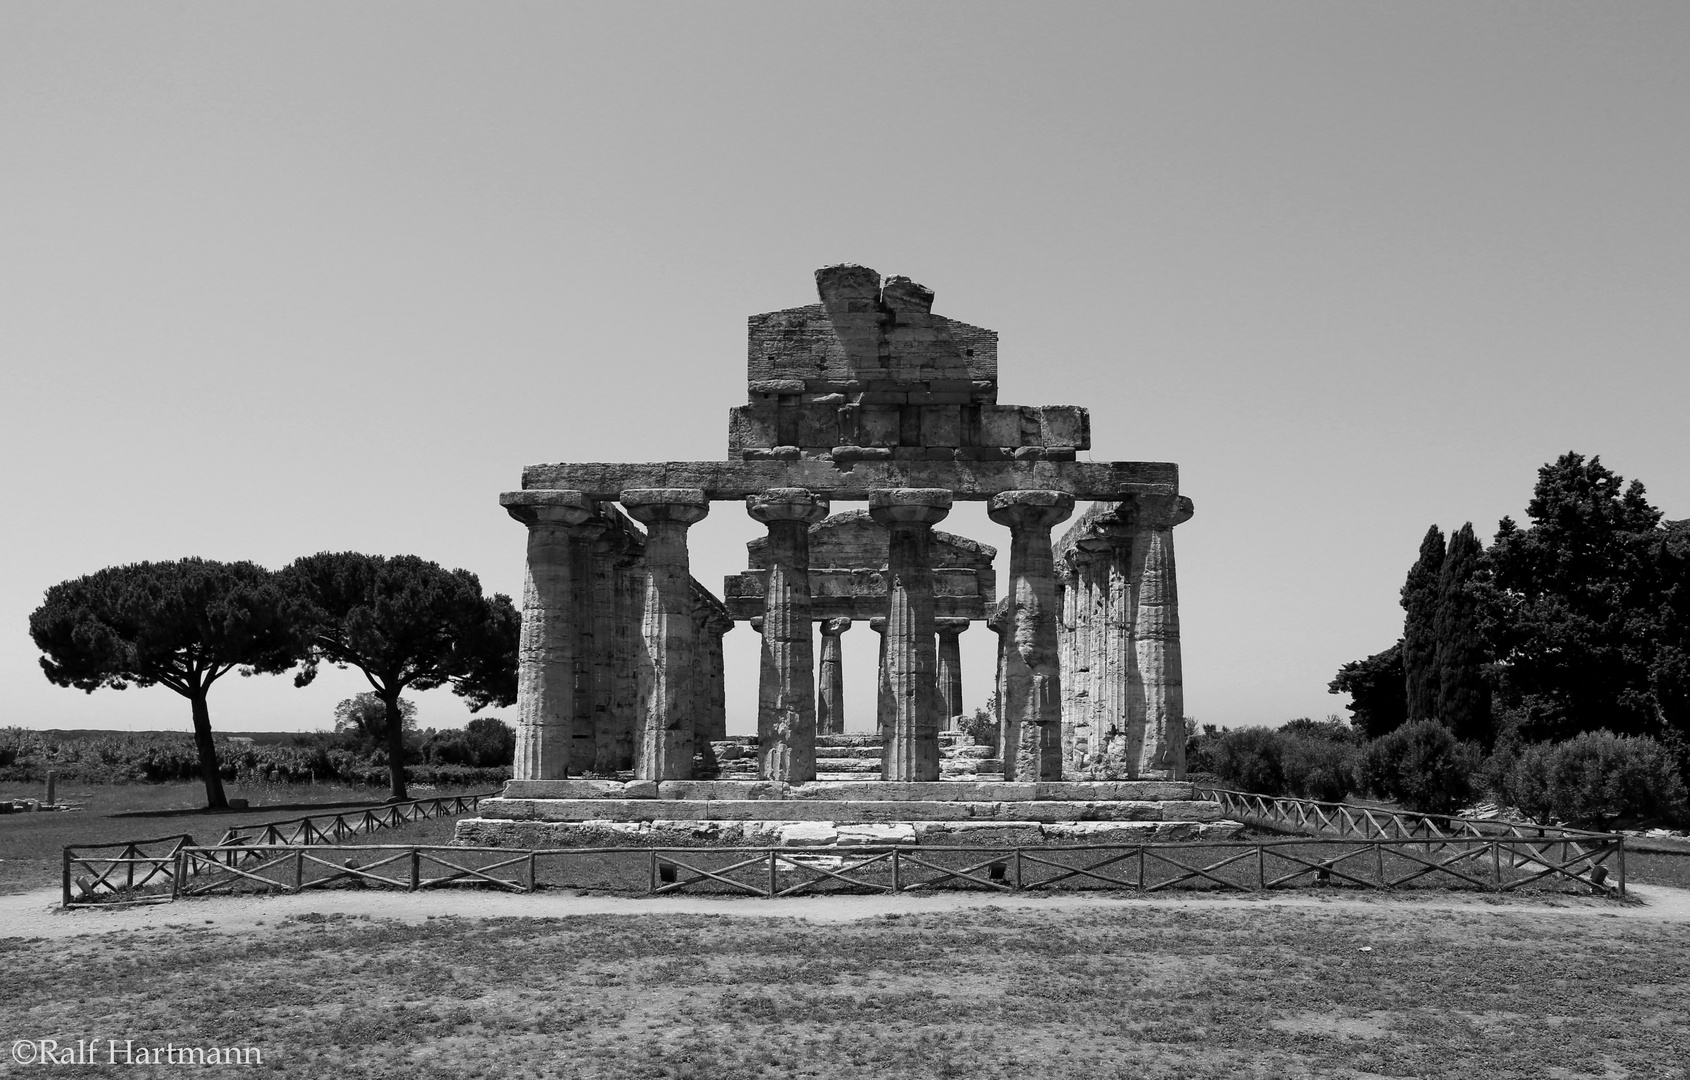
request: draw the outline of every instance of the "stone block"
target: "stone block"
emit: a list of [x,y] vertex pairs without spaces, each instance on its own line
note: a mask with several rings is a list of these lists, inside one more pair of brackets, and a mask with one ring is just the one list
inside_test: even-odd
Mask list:
[[1081,406],[1041,406],[1037,411],[1040,428],[1039,441],[1045,446],[1067,446],[1079,449],[1090,449],[1089,412]]
[[836,826],[836,843],[840,846],[914,844],[918,842],[915,823],[899,822],[879,824],[842,824]]
[[1022,446],[1014,450],[1012,458],[1016,461],[1037,461],[1043,459],[1043,448],[1036,446]]
[[821,405],[804,405],[799,408],[797,438],[800,445],[806,447],[833,447],[841,442],[841,428],[838,408]]
[[1043,448],[1043,460],[1052,461],[1072,461],[1076,459],[1076,449],[1068,446],[1048,446]]
[[1035,789],[1034,797],[1042,800],[1093,801],[1122,800],[1157,801],[1192,800],[1194,796],[1194,787],[1187,782],[1164,781],[1052,781],[1026,785]]
[[856,395],[854,403],[860,405],[904,405],[908,403],[908,391],[898,390],[867,390]]
[[900,427],[900,411],[897,407],[877,406],[865,406],[858,411],[858,443],[864,446],[891,447],[898,444]]
[[938,447],[955,448],[962,445],[960,407],[956,405],[937,404],[921,407],[921,444],[927,447]]
[[625,783],[622,797],[632,799],[655,799],[659,797],[658,782],[651,780],[632,780]]
[[990,447],[1020,447],[1022,443],[1022,425],[1019,407],[981,404],[979,422],[979,445]]
[[729,454],[733,455],[745,449],[772,447],[776,441],[776,419],[773,411],[747,405],[730,408],[729,441]]
[[838,831],[830,821],[784,823],[779,826],[777,834],[780,845],[796,847],[815,846],[832,846],[838,840]]
[[952,393],[928,391],[910,391],[907,399],[909,404],[926,406],[935,405],[956,406],[969,405],[973,400],[972,396],[965,392],[958,392]]
[[892,456],[891,448],[879,446],[835,446],[830,453],[834,461],[844,462],[863,460],[890,460]]
[[1043,827],[1035,823],[1013,823],[958,821],[924,821],[912,823],[920,844],[931,846],[994,847],[1038,846],[1045,842]]
[[791,798],[792,786],[782,781],[740,781],[668,780],[657,783],[658,798],[669,800],[777,800]]
[[801,394],[807,389],[805,380],[796,378],[768,378],[748,380],[748,390],[753,393],[770,394]]

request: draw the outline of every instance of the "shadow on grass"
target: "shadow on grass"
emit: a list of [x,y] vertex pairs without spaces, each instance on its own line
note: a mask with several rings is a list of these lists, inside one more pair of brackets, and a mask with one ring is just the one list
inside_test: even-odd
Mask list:
[[383,801],[359,800],[353,801],[263,804],[251,804],[243,808],[226,808],[212,809],[203,807],[178,809],[128,811],[112,813],[104,816],[114,819],[204,817],[231,815],[249,815],[256,812],[279,812],[301,811],[308,814],[320,811],[335,811],[347,809],[370,809],[381,808],[389,804]]

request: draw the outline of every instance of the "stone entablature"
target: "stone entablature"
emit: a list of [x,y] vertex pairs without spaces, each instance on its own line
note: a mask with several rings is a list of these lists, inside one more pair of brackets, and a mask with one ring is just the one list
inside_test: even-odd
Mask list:
[[[890,533],[865,511],[850,511],[831,516],[809,527],[810,616],[817,621],[842,618],[864,621],[887,614]],[[936,617],[982,620],[996,601],[995,549],[964,537],[934,529],[931,544]],[[768,574],[766,537],[747,542],[749,570],[724,579],[723,596],[726,612],[739,621],[763,617]]]

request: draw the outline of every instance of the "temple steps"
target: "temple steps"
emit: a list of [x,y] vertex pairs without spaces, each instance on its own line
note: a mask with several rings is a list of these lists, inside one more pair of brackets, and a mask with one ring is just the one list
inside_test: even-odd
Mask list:
[[593,820],[576,822],[467,818],[456,823],[455,843],[481,847],[523,848],[745,846],[869,853],[894,845],[995,848],[1085,844],[1130,846],[1135,844],[1202,841],[1221,842],[1237,838],[1243,827],[1235,821],[1095,821],[1065,822],[930,820],[891,822],[855,822],[759,819],[731,820],[661,819],[634,821]]
[[1162,821],[1211,822],[1223,820],[1220,804],[1208,801],[1065,801],[1027,800],[982,802],[876,799],[796,799],[766,800],[717,799],[495,798],[482,800],[478,809],[483,816],[503,820],[553,822],[690,820],[768,820],[852,823],[939,821],[1033,822],[1037,823]]

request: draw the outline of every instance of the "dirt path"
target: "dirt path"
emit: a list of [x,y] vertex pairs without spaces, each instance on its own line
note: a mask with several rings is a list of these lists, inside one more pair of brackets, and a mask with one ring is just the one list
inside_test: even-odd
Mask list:
[[1372,896],[1295,893],[1254,896],[1163,895],[1151,898],[1102,894],[1041,896],[964,893],[892,896],[823,896],[780,899],[685,897],[634,898],[550,892],[528,895],[503,893],[354,891],[201,898],[154,905],[62,911],[56,889],[0,896],[0,937],[61,938],[193,925],[223,932],[253,932],[308,913],[420,922],[433,918],[548,918],[604,914],[683,914],[841,922],[878,917],[892,912],[929,913],[995,906],[1003,909],[1078,912],[1137,906],[1197,910],[1207,908],[1316,908],[1398,912],[1457,911],[1557,917],[1580,916],[1690,922],[1690,890],[1632,884],[1630,904],[1596,898],[1515,899],[1479,894],[1437,893]]

